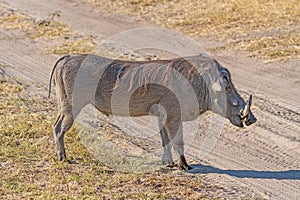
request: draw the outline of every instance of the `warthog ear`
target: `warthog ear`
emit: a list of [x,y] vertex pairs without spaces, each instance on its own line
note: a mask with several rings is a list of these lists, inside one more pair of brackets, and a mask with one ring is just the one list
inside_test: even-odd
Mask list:
[[223,84],[225,88],[226,92],[230,92],[232,89],[232,85],[229,83],[231,82],[230,75],[229,71],[225,69],[223,69],[220,71],[220,75],[223,81]]
[[228,85],[230,82],[230,75],[228,71],[224,69],[225,70],[221,70],[220,75],[223,79],[225,85],[226,83]]

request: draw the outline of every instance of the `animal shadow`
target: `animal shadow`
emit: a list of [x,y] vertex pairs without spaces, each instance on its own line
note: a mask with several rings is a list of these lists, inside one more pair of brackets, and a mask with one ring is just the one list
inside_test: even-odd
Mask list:
[[194,168],[193,169],[188,171],[189,173],[200,174],[224,174],[235,177],[240,178],[246,178],[263,179],[267,179],[286,180],[300,180],[300,170],[296,170],[276,171],[267,171],[247,170],[226,170],[220,169],[212,166],[206,165],[196,164],[194,165],[190,165]]

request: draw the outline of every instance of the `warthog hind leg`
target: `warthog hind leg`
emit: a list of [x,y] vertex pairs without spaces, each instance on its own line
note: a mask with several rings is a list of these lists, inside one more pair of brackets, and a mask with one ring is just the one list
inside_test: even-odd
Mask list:
[[170,139],[169,139],[167,131],[161,122],[159,122],[160,133],[162,141],[162,145],[163,147],[164,153],[162,157],[162,163],[165,165],[173,167],[174,166],[174,162],[172,157],[171,148]]
[[73,119],[72,114],[68,113],[60,113],[57,118],[53,128],[54,132],[54,139],[55,141],[58,158],[60,161],[66,158],[66,155],[64,143],[64,136],[66,132],[70,129],[73,124],[74,120]]

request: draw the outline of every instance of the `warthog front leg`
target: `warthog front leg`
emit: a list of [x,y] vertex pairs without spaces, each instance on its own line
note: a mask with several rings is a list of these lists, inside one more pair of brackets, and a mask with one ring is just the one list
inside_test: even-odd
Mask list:
[[170,140],[171,138],[171,143],[175,151],[179,154],[179,158],[178,167],[180,170],[189,170],[193,168],[187,164],[184,154],[184,148],[183,135],[182,124],[181,119],[173,119],[168,121],[166,125],[166,126],[168,130]]

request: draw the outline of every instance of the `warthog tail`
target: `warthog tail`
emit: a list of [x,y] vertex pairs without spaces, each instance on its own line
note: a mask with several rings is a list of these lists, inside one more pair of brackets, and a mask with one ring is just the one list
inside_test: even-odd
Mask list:
[[70,56],[71,55],[66,55],[64,56],[59,59],[58,59],[53,68],[51,72],[50,78],[49,81],[48,97],[49,99],[51,95],[51,84],[53,76],[55,69],[59,62],[66,58]]

